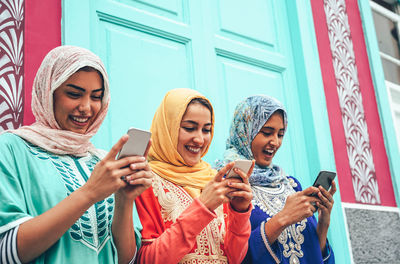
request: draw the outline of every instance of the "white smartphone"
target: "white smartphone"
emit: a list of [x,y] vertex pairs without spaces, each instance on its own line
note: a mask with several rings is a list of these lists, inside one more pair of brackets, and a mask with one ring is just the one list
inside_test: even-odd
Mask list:
[[151,136],[151,132],[134,128],[130,128],[127,133],[129,137],[128,141],[124,144],[118,155],[118,159],[120,159],[129,156],[142,156],[144,155],[149,141]]
[[234,168],[238,168],[246,174],[247,174],[249,170],[252,165],[252,161],[250,160],[234,160],[235,164],[234,167],[230,170],[228,172],[226,176],[226,178],[237,178],[241,179],[241,178],[235,171],[234,173]]

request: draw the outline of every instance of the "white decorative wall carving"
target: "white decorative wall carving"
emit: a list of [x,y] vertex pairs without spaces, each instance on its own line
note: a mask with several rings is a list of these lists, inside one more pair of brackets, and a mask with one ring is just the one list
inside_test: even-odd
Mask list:
[[369,140],[369,135],[365,118],[361,92],[359,86],[358,75],[352,39],[347,15],[346,11],[345,0],[324,0],[324,7],[327,21],[331,51],[332,51],[333,63],[337,85],[337,89],[341,111],[346,141],[347,151],[351,172],[352,180],[356,201],[361,203],[376,204],[381,204],[372,153]]
[[24,0],[0,0],[0,132],[6,129],[13,129],[22,125],[23,117],[23,104],[24,100],[23,87],[23,77],[24,71],[23,67],[24,27]]

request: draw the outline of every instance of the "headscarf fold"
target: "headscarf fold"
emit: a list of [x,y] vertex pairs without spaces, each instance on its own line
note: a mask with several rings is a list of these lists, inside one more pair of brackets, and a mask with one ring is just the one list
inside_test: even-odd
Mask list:
[[[50,51],[45,57],[39,68],[33,83],[32,96],[32,110],[36,120],[34,124],[14,130],[6,131],[16,134],[29,142],[55,154],[68,154],[78,156],[85,156],[89,152],[97,155],[101,155],[92,144],[90,141],[91,137],[97,132],[106,115],[110,99],[108,77],[104,66],[99,57],[88,50],[83,48],[71,46],[59,46]],[[95,120],[84,134],[77,133],[70,131],[61,129],[55,118],[53,106],[53,92],[72,75],[85,66],[91,67],[97,70],[101,73],[103,81],[104,91],[101,108]]]
[[[230,130],[230,135],[227,140],[226,147],[224,154],[224,160],[216,163],[217,168],[221,168],[226,164],[237,159],[245,159],[250,160],[254,159],[251,149],[252,142],[261,129],[271,116],[278,110],[282,110],[285,130],[287,127],[287,116],[283,105],[277,100],[275,98],[264,95],[255,95],[247,98],[238,104],[235,110],[233,119]],[[252,173],[249,179],[250,185],[274,187],[286,180],[286,175],[280,167],[271,163],[271,165],[265,168],[261,167],[256,164]]]
[[[201,191],[204,187],[214,176],[216,171],[211,168],[210,164],[202,160],[194,166],[188,166],[177,150],[180,125],[183,116],[191,100],[197,98],[201,98],[210,101],[197,91],[185,88],[178,88],[170,91],[166,94],[155,114],[151,125],[152,143],[149,153],[149,163],[153,171],[163,178],[177,185],[182,187],[194,198],[200,195]],[[214,125],[214,115],[212,115],[212,121],[211,138],[212,140]],[[202,157],[207,153],[209,147],[208,145]]]

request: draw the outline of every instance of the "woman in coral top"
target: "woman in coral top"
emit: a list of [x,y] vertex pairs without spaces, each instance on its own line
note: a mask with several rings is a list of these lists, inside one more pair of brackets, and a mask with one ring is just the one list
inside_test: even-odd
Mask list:
[[155,114],[151,128],[152,136],[152,145],[149,152],[149,163],[155,175],[151,187],[141,194],[136,200],[137,210],[143,226],[142,235],[142,246],[139,252],[138,263],[239,263],[243,260],[248,247],[247,243],[250,233],[250,224],[249,220],[252,195],[247,175],[240,171],[235,169],[243,181],[236,181],[224,179],[225,173],[233,167],[234,163],[230,163],[218,172],[212,169],[210,165],[201,159],[207,152],[213,136],[214,119],[212,106],[205,97],[196,91],[189,89],[181,88],[172,90],[167,93]]

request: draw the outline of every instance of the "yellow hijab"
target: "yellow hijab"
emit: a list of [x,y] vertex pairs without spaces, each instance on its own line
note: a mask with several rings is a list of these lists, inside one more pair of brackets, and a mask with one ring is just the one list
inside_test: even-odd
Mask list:
[[[195,198],[199,196],[201,191],[208,182],[213,178],[216,173],[207,162],[202,160],[194,166],[188,166],[180,155],[177,150],[179,130],[182,118],[191,100],[197,98],[203,98],[209,102],[209,100],[195,90],[184,88],[178,88],[170,91],[166,94],[155,114],[151,125],[152,141],[152,145],[149,152],[149,163],[153,171],[161,177],[171,182],[184,188],[191,196]],[[211,140],[213,136],[214,122],[214,115],[212,112],[212,119]],[[209,147],[208,145],[202,157],[207,153]]]

